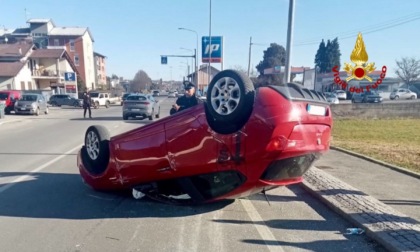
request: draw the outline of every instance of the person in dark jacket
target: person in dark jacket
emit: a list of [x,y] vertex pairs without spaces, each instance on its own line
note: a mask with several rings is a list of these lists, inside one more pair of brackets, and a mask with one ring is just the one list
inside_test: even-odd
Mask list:
[[86,118],[86,112],[88,109],[89,113],[89,118],[92,118],[91,113],[91,99],[89,94],[85,92],[83,95],[83,100],[84,118]]
[[172,107],[171,111],[170,112],[171,115],[175,113],[194,106],[201,102],[200,101],[196,96],[195,87],[193,83],[189,82],[189,83],[185,85],[185,90],[184,95],[178,98],[176,102]]

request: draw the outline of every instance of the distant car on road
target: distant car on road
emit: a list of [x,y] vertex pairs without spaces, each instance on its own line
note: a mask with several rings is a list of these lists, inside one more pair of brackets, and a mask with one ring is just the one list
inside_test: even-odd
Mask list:
[[390,98],[391,100],[406,99],[417,99],[417,94],[408,89],[402,88],[398,88],[400,89],[395,90],[390,94]]
[[176,98],[177,97],[175,93],[175,92],[170,91],[168,94],[168,98]]
[[160,96],[160,91],[158,90],[154,90],[153,92],[153,96]]
[[352,99],[352,103],[378,103],[382,102],[383,98],[380,96],[378,92],[374,91],[367,91],[363,93],[357,93],[353,94]]
[[131,117],[135,118],[137,116],[141,116],[145,118],[149,118],[149,120],[153,120],[153,118],[160,118],[160,107],[158,102],[152,95],[148,94],[130,94],[124,102],[123,109],[123,120],[127,120]]
[[327,100],[330,104],[339,104],[339,100],[336,94],[334,94],[330,92],[325,92],[324,94]]
[[347,95],[346,91],[342,90],[336,90],[332,92],[338,97],[338,99],[342,100],[346,100],[347,99]]
[[48,103],[53,106],[61,106],[65,105],[69,106],[80,107],[83,105],[83,100],[81,99],[77,99],[67,94],[55,94],[57,95],[52,95],[49,100]]
[[38,94],[26,93],[27,94],[23,94],[21,98],[17,101],[16,101],[14,105],[14,109],[16,114],[23,114],[40,115],[41,112],[44,112],[46,115],[49,112],[46,100],[45,99],[42,95]]

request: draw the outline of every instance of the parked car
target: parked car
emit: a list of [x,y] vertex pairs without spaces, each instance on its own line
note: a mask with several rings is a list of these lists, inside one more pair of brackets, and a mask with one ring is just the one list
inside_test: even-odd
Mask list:
[[177,97],[175,92],[170,91],[168,94],[168,98],[176,98]]
[[83,100],[81,99],[77,99],[67,94],[56,94],[51,96],[48,102],[51,106],[61,106],[65,105],[68,106],[81,107],[83,104]]
[[121,99],[121,106],[123,106],[124,102],[126,99],[131,93],[127,93],[123,94],[123,95]]
[[338,99],[342,100],[346,100],[347,99],[347,95],[346,91],[342,90],[336,90],[332,92],[338,97]]
[[406,99],[417,99],[417,94],[414,92],[408,89],[404,88],[400,88],[396,90],[395,90],[390,94],[390,98],[391,100]]
[[339,100],[336,94],[334,94],[330,92],[325,92],[324,94],[327,100],[330,104],[339,104]]
[[0,93],[0,103],[4,104],[4,110],[5,114],[10,114],[11,111],[14,111],[14,105],[16,101],[20,99],[22,95],[22,91],[18,90],[1,90]]
[[158,96],[156,97],[160,96],[160,91],[159,90],[155,90],[152,92],[153,96]]
[[41,112],[48,114],[49,112],[48,105],[45,99],[42,95],[38,94],[26,93],[22,95],[22,96],[19,100],[15,102],[14,109],[16,114],[25,114],[40,115]]
[[126,99],[123,106],[123,120],[127,120],[131,117],[136,118],[134,117],[141,116],[145,118],[149,118],[149,120],[153,120],[153,118],[160,118],[160,106],[157,100],[152,95],[148,94],[130,94]]
[[361,93],[357,93],[353,94],[352,99],[352,103],[379,103],[383,101],[383,99],[379,94],[377,91],[373,91],[371,90]]
[[276,187],[300,183],[304,174],[321,154],[329,150],[332,120],[329,104],[321,93],[303,88],[296,84],[264,86],[255,91],[253,84],[249,77],[241,72],[232,70],[225,70],[216,74],[209,85],[206,102],[202,103],[141,127],[110,137],[109,131],[102,125],[90,126],[86,131],[84,144],[78,154],[77,165],[83,180],[95,190],[132,190],[135,198],[146,196],[162,202],[181,204],[194,204],[241,197],[262,192]]

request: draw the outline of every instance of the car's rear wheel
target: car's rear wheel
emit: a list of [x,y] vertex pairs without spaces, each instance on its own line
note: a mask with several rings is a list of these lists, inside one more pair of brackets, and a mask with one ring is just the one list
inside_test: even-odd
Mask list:
[[208,89],[206,103],[206,114],[209,125],[215,132],[222,134],[231,134],[241,129],[246,123],[252,112],[255,95],[254,85],[250,79],[244,74],[238,71],[232,70],[224,70],[216,75],[211,82]]
[[47,106],[44,113],[47,114],[49,113],[49,108]]
[[41,115],[40,114],[40,111],[38,107],[37,109],[36,109],[34,114],[37,116]]
[[413,96],[410,97],[410,99],[414,100],[415,98],[414,94]]
[[399,96],[395,96],[395,98],[393,99],[398,100],[399,98]]
[[153,120],[154,115],[155,113],[153,108],[151,115],[150,113],[150,117],[149,115],[148,118],[149,120]]
[[104,126],[100,125],[93,125],[88,128],[85,135],[85,143],[84,148],[86,152],[86,162],[87,162],[86,166],[91,173],[98,174],[102,173],[105,170],[109,160],[109,142],[110,136],[108,130]]
[[99,108],[99,104],[100,105],[98,101],[96,101],[95,104],[94,108],[96,109]]
[[106,101],[105,107],[108,108],[110,107],[110,102],[108,101]]

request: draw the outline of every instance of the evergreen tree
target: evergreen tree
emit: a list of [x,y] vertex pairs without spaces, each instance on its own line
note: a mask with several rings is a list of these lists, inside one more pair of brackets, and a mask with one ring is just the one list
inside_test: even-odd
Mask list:
[[282,77],[284,73],[280,74],[276,74],[264,75],[264,70],[269,68],[273,68],[277,66],[285,66],[286,56],[286,51],[284,47],[275,43],[271,43],[269,47],[264,52],[263,59],[256,67],[259,73],[257,86],[264,85],[280,84],[283,82]]
[[315,67],[317,67],[318,68],[320,73],[325,73],[326,71],[326,64],[327,60],[326,55],[326,48],[324,40],[322,40],[319,46],[319,48],[316,54],[315,59]]

